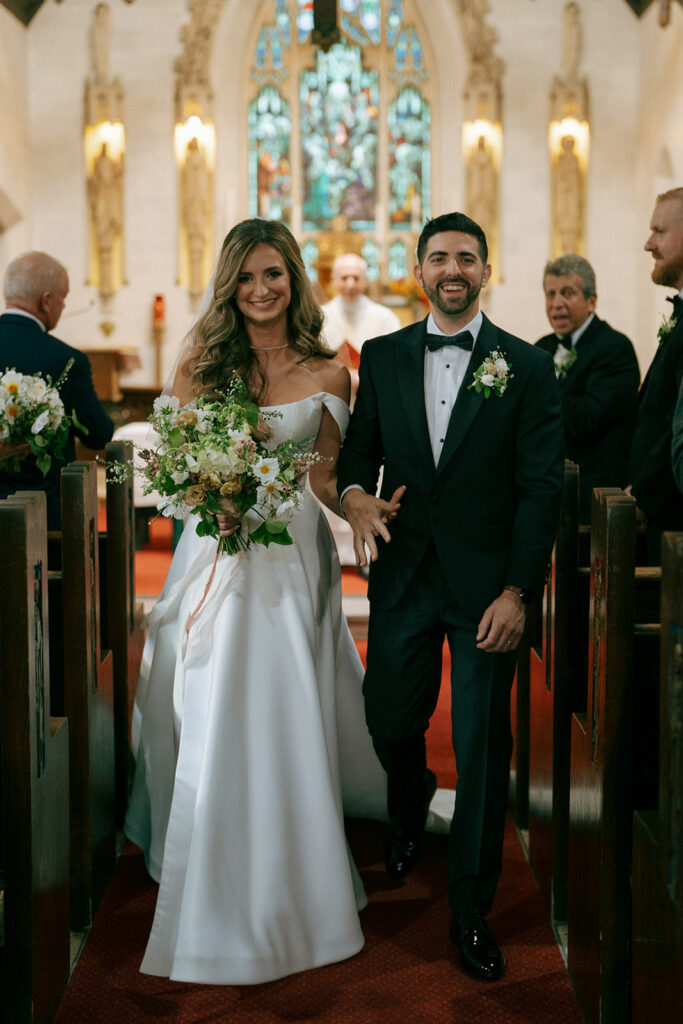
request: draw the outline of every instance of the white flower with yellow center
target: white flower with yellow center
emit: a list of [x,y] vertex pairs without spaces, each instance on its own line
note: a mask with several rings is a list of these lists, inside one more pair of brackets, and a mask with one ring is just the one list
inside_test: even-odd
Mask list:
[[261,458],[252,466],[252,473],[261,484],[265,484],[275,480],[280,469],[278,460],[275,458]]
[[282,496],[275,482],[271,481],[257,487],[257,504],[271,508],[277,508],[282,503]]

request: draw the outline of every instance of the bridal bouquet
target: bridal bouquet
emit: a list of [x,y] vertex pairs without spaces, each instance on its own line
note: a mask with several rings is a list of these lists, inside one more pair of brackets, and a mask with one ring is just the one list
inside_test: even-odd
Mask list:
[[53,384],[49,376],[21,374],[14,369],[8,369],[0,375],[0,463],[11,471],[18,471],[20,459],[32,454],[36,456],[36,464],[44,476],[49,471],[53,456],[61,457],[69,437],[71,425],[85,429],[78,421],[75,412],[66,414],[58,389],[66,377],[73,363],[71,358],[57,381]]
[[[159,438],[158,448],[139,450],[145,494],[157,490],[163,498],[156,506],[164,517],[184,518],[190,511],[199,515],[198,535],[216,537],[220,551],[231,554],[247,549],[252,542],[268,546],[272,543],[292,544],[287,526],[303,505],[303,476],[312,465],[325,458],[308,450],[311,439],[299,442],[287,441],[276,446],[270,444],[273,432],[267,421],[281,414],[274,411],[262,413],[249,394],[242,380],[236,376],[218,398],[201,396],[182,408],[176,396],[163,395],[154,400],[154,413],[148,418]],[[220,537],[217,513],[227,514],[233,525],[239,525],[248,510],[253,510],[262,521],[250,532],[239,529],[229,537]],[[120,465],[112,470],[115,478],[118,470],[125,471]]]

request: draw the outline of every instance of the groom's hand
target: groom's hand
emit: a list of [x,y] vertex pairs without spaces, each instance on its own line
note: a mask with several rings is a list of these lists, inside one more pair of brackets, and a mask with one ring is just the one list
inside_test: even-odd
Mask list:
[[400,500],[406,488],[402,486],[395,490],[388,502],[367,493],[359,488],[353,488],[347,491],[343,498],[342,507],[354,534],[354,549],[357,565],[364,566],[368,564],[366,548],[370,553],[370,560],[375,561],[378,556],[376,539],[379,535],[386,542],[390,542],[391,538],[387,525],[397,514],[400,508]]
[[525,608],[519,596],[511,590],[504,590],[486,610],[479,624],[476,640],[479,649],[492,653],[510,653],[516,649],[523,633],[525,621]]

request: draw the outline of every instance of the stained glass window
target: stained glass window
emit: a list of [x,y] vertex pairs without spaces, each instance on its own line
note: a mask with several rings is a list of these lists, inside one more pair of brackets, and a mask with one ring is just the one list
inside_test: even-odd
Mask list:
[[298,0],[297,25],[299,43],[304,43],[308,41],[308,38],[314,27],[314,15],[313,11],[314,5],[313,0]]
[[318,258],[318,244],[310,238],[301,245],[301,252],[308,276],[311,281],[316,281],[318,278],[317,266],[316,265]]
[[249,204],[250,216],[260,216],[289,222],[291,217],[290,108],[277,89],[272,86],[265,86],[249,107],[249,160],[250,166],[249,183],[250,187]]
[[362,45],[379,45],[381,38],[381,15],[380,0],[340,0],[341,18],[341,28],[348,35],[350,39]]
[[380,275],[379,261],[380,253],[379,245],[374,238],[368,238],[362,248],[362,255],[367,264],[367,277],[370,282],[377,280]]
[[351,228],[357,230],[373,230],[375,226],[378,112],[379,95],[377,71],[363,69],[360,49],[337,44],[326,53],[318,50],[315,69],[302,71],[300,81],[300,110],[303,165],[303,226],[305,230],[327,229],[333,216],[342,213],[347,217]]
[[260,5],[261,18],[249,71],[256,91],[249,108],[249,213],[289,222],[301,244],[308,272],[326,284],[328,242],[324,247],[318,233],[353,231],[362,235],[359,245],[367,261],[370,281],[406,279],[412,271],[414,237],[430,214],[431,86],[417,0],[338,0],[338,22],[342,39],[325,53],[309,45],[313,24],[313,0],[268,0]]
[[419,230],[423,219],[429,215],[430,205],[430,124],[429,107],[418,91],[406,86],[389,108],[388,115],[389,139],[389,214],[391,228],[401,230]]
[[402,280],[408,277],[408,252],[405,244],[402,240],[396,239],[389,247],[388,276],[389,280],[397,281]]

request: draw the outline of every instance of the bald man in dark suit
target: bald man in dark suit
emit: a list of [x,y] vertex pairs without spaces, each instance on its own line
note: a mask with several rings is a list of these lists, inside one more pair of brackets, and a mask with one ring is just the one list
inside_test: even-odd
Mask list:
[[89,359],[84,353],[64,343],[51,334],[60,319],[69,289],[68,273],[60,263],[45,253],[33,251],[19,256],[8,265],[4,278],[5,311],[0,318],[0,370],[14,369],[23,374],[49,376],[53,382],[59,378],[71,358],[74,362],[59,390],[67,413],[74,412],[83,429],[72,427],[63,458],[54,459],[45,477],[37,467],[35,457],[31,455],[21,461],[18,473],[0,467],[0,497],[5,497],[19,490],[43,490],[47,495],[47,529],[61,529],[60,490],[60,475],[62,467],[75,458],[75,436],[89,448],[99,450],[111,439],[113,426],[94,390]]

